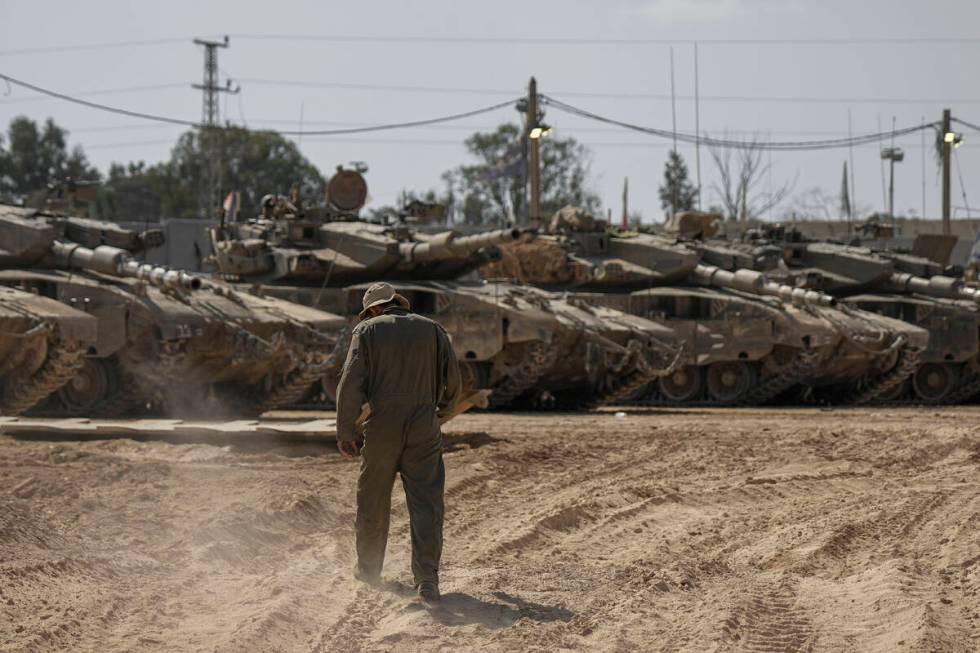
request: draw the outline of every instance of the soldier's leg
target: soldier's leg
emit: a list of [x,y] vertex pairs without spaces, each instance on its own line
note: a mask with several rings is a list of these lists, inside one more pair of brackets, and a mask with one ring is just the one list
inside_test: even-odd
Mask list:
[[410,518],[412,545],[412,569],[416,585],[424,580],[438,583],[438,572],[442,549],[443,533],[445,469],[442,458],[442,440],[434,410],[429,408],[419,416],[409,426],[399,469],[405,491]]
[[401,440],[400,433],[384,433],[373,427],[366,435],[365,444],[361,451],[361,465],[357,488],[357,512],[355,524],[358,571],[362,579],[369,580],[379,577],[382,570],[389,529],[392,488],[399,461]]

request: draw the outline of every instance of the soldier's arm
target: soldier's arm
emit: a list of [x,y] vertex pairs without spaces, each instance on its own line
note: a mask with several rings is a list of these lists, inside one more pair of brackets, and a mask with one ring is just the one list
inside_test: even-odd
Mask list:
[[362,329],[355,329],[352,335],[350,346],[337,391],[337,439],[351,441],[356,440],[355,423],[361,412],[362,406],[366,400],[366,391],[368,372],[367,348],[364,341]]
[[457,359],[449,337],[443,329],[439,328],[440,345],[439,349],[440,357],[440,368],[443,374],[443,379],[444,388],[442,398],[438,407],[438,416],[441,417],[452,410],[461,397],[462,389],[462,382]]

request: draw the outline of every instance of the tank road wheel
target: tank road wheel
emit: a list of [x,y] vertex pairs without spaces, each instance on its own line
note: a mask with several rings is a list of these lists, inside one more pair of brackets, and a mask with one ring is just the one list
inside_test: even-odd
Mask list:
[[670,401],[679,403],[691,401],[697,398],[703,388],[703,375],[700,367],[689,365],[680,368],[670,375],[660,377],[657,381],[658,388],[663,396]]
[[757,377],[755,370],[751,365],[743,361],[727,361],[713,363],[707,367],[706,380],[708,394],[712,400],[724,403],[737,402],[753,388]]
[[93,409],[112,395],[118,386],[118,381],[116,370],[107,363],[107,359],[87,358],[77,374],[66,384],[58,390],[57,397],[60,402],[70,414],[85,414]]
[[920,399],[927,402],[940,402],[958,385],[960,376],[957,369],[951,365],[942,363],[925,363],[919,367],[913,376],[912,383],[916,396]]

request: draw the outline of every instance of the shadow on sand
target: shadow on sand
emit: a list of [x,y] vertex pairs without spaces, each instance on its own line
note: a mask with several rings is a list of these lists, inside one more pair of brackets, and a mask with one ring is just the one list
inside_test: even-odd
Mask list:
[[[480,625],[492,629],[507,628],[522,618],[526,618],[539,623],[558,621],[569,621],[575,614],[563,608],[538,604],[504,592],[493,592],[496,601],[484,600],[462,592],[444,593],[440,601],[427,604],[415,602],[408,607],[412,610],[425,611],[437,622],[446,626]],[[406,598],[415,598],[414,588],[399,583],[390,583],[386,589]]]

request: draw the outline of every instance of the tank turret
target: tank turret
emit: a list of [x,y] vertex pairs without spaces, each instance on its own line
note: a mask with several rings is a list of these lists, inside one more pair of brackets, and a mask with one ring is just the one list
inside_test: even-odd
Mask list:
[[226,279],[337,287],[382,278],[392,280],[449,280],[457,278],[496,258],[499,254],[498,245],[515,241],[530,232],[517,229],[504,229],[466,236],[451,230],[433,234],[424,232],[405,222],[377,223],[357,219],[348,208],[360,208],[357,199],[363,189],[355,182],[361,178],[358,172],[345,169],[343,181],[338,187],[347,188],[352,196],[342,203],[345,208],[342,212],[335,208],[339,191],[335,189],[326,210],[306,210],[292,206],[291,210],[267,210],[263,216],[247,222],[226,224],[211,230],[212,262]]

